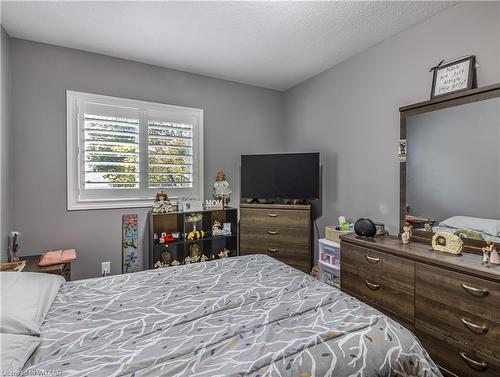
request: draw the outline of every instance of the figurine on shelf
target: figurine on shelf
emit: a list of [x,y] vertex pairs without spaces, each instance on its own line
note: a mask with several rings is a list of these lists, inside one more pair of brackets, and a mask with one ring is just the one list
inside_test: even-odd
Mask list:
[[314,266],[311,271],[310,274],[311,277],[317,280],[321,279],[320,278],[320,272],[318,266]]
[[199,245],[197,244],[191,244],[189,248],[189,257],[190,257],[192,261],[196,262],[200,259],[201,255],[201,249]]
[[492,243],[492,250],[490,254],[490,264],[500,265],[500,255],[496,249],[493,243],[493,241],[489,241]]
[[180,264],[180,262],[176,260],[174,260],[171,264],[171,266],[179,266]]
[[192,261],[191,257],[187,256],[184,261],[184,264],[190,264]]
[[167,266],[171,263],[171,259],[172,255],[170,251],[168,250],[166,250],[161,253],[161,260],[164,265]]
[[486,246],[481,249],[483,253],[483,259],[482,263],[487,265],[491,263],[491,259],[493,251],[495,250],[493,241],[489,240],[487,241],[486,242]]
[[173,207],[166,193],[162,191],[161,191],[156,194],[156,200],[154,201],[153,208],[153,213],[156,214],[166,213],[171,212],[173,211]]
[[405,223],[403,226],[403,232],[401,236],[402,242],[404,244],[408,244],[410,243],[410,239],[412,235],[412,226],[409,222],[405,222]]
[[230,251],[227,249],[225,248],[219,252],[218,257],[221,258],[225,258],[229,256]]
[[228,181],[227,183],[225,172],[219,171],[216,176],[216,180],[213,187],[214,191],[213,196],[214,199],[223,200],[223,206],[226,207],[230,200],[230,195],[232,191],[231,190]]
[[215,220],[212,227],[212,236],[218,236],[220,233],[221,227],[222,227],[221,223],[217,220]]
[[202,254],[204,255],[201,255],[200,261],[203,262],[208,261],[209,259],[206,255]]
[[154,267],[155,269],[160,268],[166,267],[165,266],[165,264],[161,261],[157,261],[154,265]]

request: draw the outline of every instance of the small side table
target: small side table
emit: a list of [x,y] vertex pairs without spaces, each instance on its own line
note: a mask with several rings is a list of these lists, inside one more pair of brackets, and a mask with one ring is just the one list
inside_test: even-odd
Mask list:
[[63,276],[67,282],[71,280],[71,263],[64,263],[48,266],[44,266],[42,267],[38,265],[40,259],[40,255],[34,255],[30,256],[20,257],[20,260],[25,260],[26,264],[22,272],[36,272],[53,274]]

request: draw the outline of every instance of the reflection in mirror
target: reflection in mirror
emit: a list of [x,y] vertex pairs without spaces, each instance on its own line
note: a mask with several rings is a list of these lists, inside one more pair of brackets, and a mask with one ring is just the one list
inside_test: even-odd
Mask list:
[[442,231],[454,233],[462,237],[483,240],[491,240],[500,243],[500,97],[407,117],[407,144],[406,219],[411,222],[414,228],[435,232]]

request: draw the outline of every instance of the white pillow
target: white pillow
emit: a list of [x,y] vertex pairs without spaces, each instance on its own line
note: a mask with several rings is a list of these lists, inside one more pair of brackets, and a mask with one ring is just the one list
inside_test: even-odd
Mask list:
[[40,343],[40,338],[26,335],[10,334],[0,334],[0,344],[1,348],[0,357],[0,361],[2,376],[17,376],[19,371],[23,368],[27,360],[28,360]]
[[0,332],[10,334],[40,335],[40,326],[44,319],[60,287],[65,281],[63,277],[56,275],[39,273],[21,272],[0,272],[0,296],[1,304],[0,327]]
[[464,228],[469,229],[488,234],[492,236],[496,237],[500,235],[500,220],[490,219],[486,219],[474,217],[462,216],[454,216],[443,221],[438,225],[445,226],[455,228]]

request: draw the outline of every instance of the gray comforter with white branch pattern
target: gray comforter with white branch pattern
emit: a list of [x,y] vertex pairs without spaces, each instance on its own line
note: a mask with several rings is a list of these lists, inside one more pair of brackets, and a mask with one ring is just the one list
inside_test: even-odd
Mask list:
[[45,370],[62,372],[63,376],[299,376],[440,376],[435,365],[411,333],[376,310],[345,294],[267,256],[253,255],[142,272],[66,283],[61,288],[42,326],[41,344],[27,364],[24,372]]

